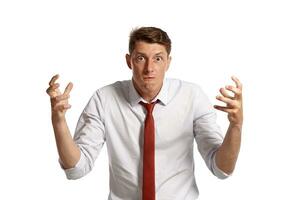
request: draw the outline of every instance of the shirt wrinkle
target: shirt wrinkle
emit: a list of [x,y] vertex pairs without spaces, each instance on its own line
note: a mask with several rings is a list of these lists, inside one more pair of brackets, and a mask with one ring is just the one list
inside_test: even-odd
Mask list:
[[[153,114],[155,121],[155,164],[156,200],[163,200],[169,199],[176,200],[196,200],[199,194],[195,179],[194,171],[193,144],[195,140],[198,150],[212,174],[221,179],[226,178],[230,176],[219,169],[215,162],[215,151],[224,141],[219,127],[216,123],[216,114],[207,97],[200,87],[195,84],[175,79],[166,78],[160,91],[153,101],[159,100],[158,105],[154,107]],[[77,179],[83,177],[92,170],[94,163],[104,144],[106,144],[109,161],[109,189],[108,200],[116,200],[123,199],[137,200],[141,199],[143,160],[143,130],[146,113],[144,108],[139,102],[144,100],[134,88],[132,80],[125,80],[116,82],[98,89],[92,96],[79,118],[75,131],[74,138],[75,143],[80,147],[81,156],[74,168],[64,169],[67,179]]]

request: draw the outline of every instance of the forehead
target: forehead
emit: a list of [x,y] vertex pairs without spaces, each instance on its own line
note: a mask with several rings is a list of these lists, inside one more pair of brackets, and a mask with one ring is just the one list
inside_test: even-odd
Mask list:
[[135,44],[133,52],[133,54],[136,53],[141,53],[147,55],[154,55],[159,53],[166,54],[167,54],[167,52],[165,46],[162,45],[157,43],[149,43],[141,41],[137,41]]

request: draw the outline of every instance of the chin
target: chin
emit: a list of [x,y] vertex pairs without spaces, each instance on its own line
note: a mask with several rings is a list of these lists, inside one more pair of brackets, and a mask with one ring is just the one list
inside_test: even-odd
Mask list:
[[144,84],[144,88],[149,89],[154,89],[156,84],[154,83],[145,82]]

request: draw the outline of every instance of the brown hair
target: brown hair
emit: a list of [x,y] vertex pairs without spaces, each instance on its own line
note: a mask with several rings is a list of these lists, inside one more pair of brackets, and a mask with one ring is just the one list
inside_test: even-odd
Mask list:
[[168,54],[169,55],[171,51],[171,41],[169,37],[166,32],[158,28],[154,27],[140,27],[142,28],[137,28],[131,31],[133,32],[130,33],[129,46],[129,53],[132,53],[135,47],[135,43],[139,41],[143,41],[149,43],[157,43],[162,45],[165,47]]

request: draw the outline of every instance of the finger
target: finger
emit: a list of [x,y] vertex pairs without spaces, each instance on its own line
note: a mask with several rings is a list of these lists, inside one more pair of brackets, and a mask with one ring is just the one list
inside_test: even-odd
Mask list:
[[56,106],[51,110],[56,111],[64,111],[71,108],[71,105],[67,104],[69,105],[60,105]]
[[69,104],[65,105],[64,104],[64,109],[70,109],[72,106]]
[[50,91],[55,91],[58,87],[59,89],[60,84],[58,83],[56,83],[54,84],[48,88]]
[[60,86],[59,83],[55,83],[55,84],[51,86],[48,88],[47,87],[46,93],[51,96],[52,94],[51,93],[55,92],[56,89]]
[[231,78],[235,83],[237,88],[242,89],[242,84],[238,78],[234,76],[231,77]]
[[52,77],[49,83],[50,86],[52,86],[59,77],[59,74],[56,74],[56,75]]
[[56,96],[55,99],[57,102],[64,100],[65,100],[69,99],[70,95],[68,94],[64,94],[62,95]]
[[231,107],[234,107],[235,105],[235,101],[229,98],[221,96],[222,95],[219,95],[215,98],[218,99],[220,101],[221,101],[227,104]]
[[52,109],[52,110],[57,111],[64,111],[62,110],[71,108],[71,105],[65,102],[61,103],[59,103],[53,106]]
[[70,91],[72,90],[73,86],[72,82],[69,82],[69,83],[65,89],[64,93],[65,95],[69,95]]
[[65,98],[61,97],[62,99],[54,97],[55,98],[51,98],[50,100],[51,102],[51,106],[54,107],[57,105],[69,104],[68,103],[68,98]]
[[223,88],[219,88],[221,89],[219,90],[222,95],[228,98],[233,99],[233,97],[226,91],[227,90]]
[[54,97],[50,99],[51,101],[52,108],[53,107],[57,105],[57,104],[61,105],[59,104],[68,104],[68,100],[69,96],[65,96],[61,95],[60,96]]
[[59,83],[55,83],[54,85],[50,86],[53,90],[57,89],[60,85]]
[[230,91],[234,93],[235,95],[240,96],[241,96],[242,92],[240,88],[236,88],[236,87],[229,85],[228,84],[225,88]]
[[233,110],[227,107],[216,105],[214,105],[214,108],[221,111],[228,113],[231,113],[232,111]]

